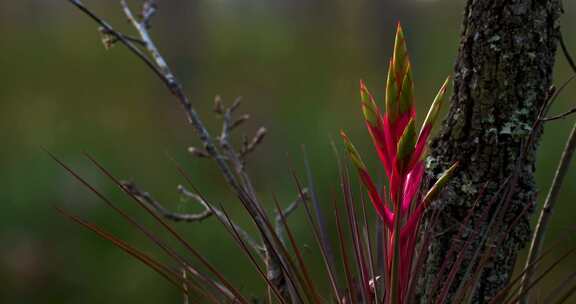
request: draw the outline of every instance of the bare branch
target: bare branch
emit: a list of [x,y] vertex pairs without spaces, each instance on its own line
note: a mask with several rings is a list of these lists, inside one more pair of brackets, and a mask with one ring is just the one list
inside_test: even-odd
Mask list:
[[242,124],[246,121],[250,119],[250,115],[248,114],[243,114],[231,124],[230,129],[231,130],[233,130]]
[[242,96],[238,96],[234,101],[229,110],[232,114],[240,105],[242,101]]
[[[308,188],[303,188],[301,194],[299,194],[297,199],[296,199],[290,204],[282,211],[282,215],[286,218],[294,211],[295,211],[300,203],[305,201],[309,199],[309,193],[307,189]],[[277,219],[281,215],[277,214]]]
[[157,10],[157,4],[155,0],[146,0],[142,5],[141,14],[140,12],[141,22],[147,27],[145,28],[149,29],[151,25],[150,24],[151,19],[155,14]]
[[198,213],[181,213],[173,212],[167,209],[160,203],[156,200],[147,192],[141,190],[132,182],[122,182],[122,184],[128,192],[132,194],[141,201],[149,206],[158,213],[164,217],[170,220],[178,222],[180,221],[191,222],[201,221],[211,216],[212,212],[209,207],[204,200],[196,197],[192,197],[203,207],[204,210]]
[[[158,50],[156,46],[150,36],[148,32],[148,27],[145,21],[149,21],[149,17],[148,19],[137,20],[134,16],[131,10],[127,4],[125,0],[122,0],[121,3],[124,13],[128,19],[134,27],[138,32],[148,51],[150,53],[159,69],[161,70],[163,75],[170,83],[175,84],[177,83],[176,79],[168,65]],[[156,9],[151,9],[154,11]]]
[[542,120],[546,122],[551,121],[565,118],[568,116],[574,113],[576,113],[576,107],[575,107],[570,110],[564,113],[550,117],[547,117]]
[[559,41],[564,55],[571,68],[575,73],[576,71],[576,65],[571,55],[565,42],[563,38],[562,32],[560,29],[558,32],[558,39]]
[[296,210],[300,203],[303,203],[310,198],[309,194],[308,189],[304,188],[301,194],[283,210],[280,212],[276,212],[275,221],[275,229],[276,233],[282,241],[285,234],[283,222],[283,219],[287,219],[290,214]]
[[249,143],[246,139],[242,148],[241,157],[244,158],[250,153],[253,152],[256,148],[263,140],[267,132],[267,130],[265,127],[261,127]]
[[235,122],[232,121],[232,113],[240,106],[242,98],[238,96],[231,106],[227,108],[223,106],[223,102],[219,96],[216,96],[215,101],[215,108],[216,112],[222,115],[223,124],[221,134],[218,138],[221,147],[227,159],[235,169],[235,173],[240,177],[240,186],[242,189],[253,203],[254,207],[259,210],[259,213],[264,214],[263,209],[256,196],[252,182],[245,170],[245,162],[242,156],[242,152],[239,154],[232,145],[230,141],[230,134],[234,126]]
[[246,114],[242,115],[238,119],[234,120],[232,115],[237,108],[239,107],[241,103],[242,97],[237,97],[231,106],[227,108],[224,107],[222,100],[220,96],[216,96],[214,104],[214,111],[219,114],[222,115],[223,123],[222,131],[220,137],[219,137],[221,145],[225,148],[230,148],[225,146],[228,145],[230,132],[237,127],[250,118],[250,115]]
[[[102,42],[104,45],[105,49],[110,49],[116,43],[120,40],[108,30],[107,29],[103,27],[99,27],[99,31],[102,37],[101,38]],[[123,34],[119,34],[125,39],[131,42],[138,44],[145,47],[145,43],[141,39],[127,35]]]
[[140,59],[144,62],[146,66],[152,70],[170,89],[170,83],[166,79],[162,73],[148,57],[131,41],[127,39],[125,35],[117,31],[110,25],[106,21],[99,17],[93,12],[84,5],[81,1],[77,0],[69,0],[69,2],[78,8],[82,12],[88,16],[103,28],[106,32],[115,37],[118,41],[124,45],[133,53]]
[[[222,129],[221,133],[219,137],[220,146],[229,153],[233,149],[230,143],[229,142],[229,137],[231,129],[232,121],[232,113],[231,106],[230,108],[226,108],[221,112],[223,124],[222,122]],[[221,99],[217,96],[218,97],[214,100],[219,100]],[[220,105],[222,106],[222,104],[220,101]]]
[[[558,32],[558,39],[561,46],[562,51],[566,60],[574,73],[576,74],[576,64],[573,59],[563,38],[562,32],[560,29]],[[562,119],[574,113],[576,113],[576,107],[575,107],[570,110],[564,113],[550,117],[544,118],[543,121],[554,121],[552,120]]]

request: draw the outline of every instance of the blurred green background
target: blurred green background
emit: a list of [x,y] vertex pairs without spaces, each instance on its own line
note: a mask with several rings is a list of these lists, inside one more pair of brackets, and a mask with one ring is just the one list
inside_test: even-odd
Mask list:
[[[225,205],[239,223],[250,223],[211,162],[190,157],[185,149],[199,143],[176,101],[142,63],[120,46],[104,50],[94,23],[65,1],[22,0],[14,1],[0,0],[0,131],[2,145],[0,163],[0,301],[4,303],[166,303],[180,301],[180,294],[159,276],[104,241],[58,215],[53,208],[55,204],[99,224],[150,253],[162,257],[161,253],[65,172],[41,150],[44,146],[76,169],[113,200],[147,223],[151,222],[81,155],[87,150],[121,178],[132,179],[175,211],[198,211],[196,204],[179,199],[175,186],[183,182],[167,155],[180,161],[206,196]],[[328,200],[337,184],[336,163],[329,143],[341,128],[348,131],[376,172],[378,165],[362,123],[358,97],[358,80],[363,77],[376,96],[381,98],[396,22],[403,22],[413,62],[420,120],[445,76],[451,73],[457,50],[464,1],[448,0],[395,1],[291,0],[199,0],[195,1],[159,1],[161,7],[153,23],[152,35],[183,84],[192,102],[214,134],[219,131],[219,119],[211,112],[214,95],[220,94],[229,103],[238,95],[245,97],[240,112],[250,113],[253,119],[235,135],[252,134],[262,124],[270,130],[263,145],[250,157],[249,171],[264,202],[270,206],[273,192],[287,205],[297,193],[288,171],[290,162],[302,173],[300,145],[306,144],[323,205],[328,211]],[[204,255],[248,293],[258,293],[261,282],[247,260],[213,218],[201,223],[180,224],[176,226]],[[542,195],[546,192],[573,118],[548,124],[539,151],[537,174]],[[548,244],[561,237],[568,236],[556,252],[576,246],[573,231],[576,167],[572,164],[547,238]],[[290,217],[290,223],[304,247],[305,256],[314,269],[321,269],[316,247],[301,209]],[[117,1],[88,1],[84,2],[120,29],[130,30]],[[562,18],[565,39],[576,55],[576,2],[565,1],[565,14]],[[576,89],[573,85],[562,96],[551,111],[560,112],[574,105]],[[566,80],[570,73],[563,57],[557,56],[556,83]],[[576,259],[570,259],[554,277],[559,279],[576,268]]]

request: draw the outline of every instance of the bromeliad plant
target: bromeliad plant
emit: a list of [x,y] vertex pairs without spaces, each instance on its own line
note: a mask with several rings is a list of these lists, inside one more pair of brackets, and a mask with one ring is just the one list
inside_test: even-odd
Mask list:
[[360,84],[360,94],[363,113],[366,125],[388,179],[388,187],[380,194],[358,152],[345,133],[341,132],[349,156],[356,168],[360,178],[378,215],[387,229],[385,244],[386,264],[386,303],[406,303],[409,284],[414,278],[411,277],[419,224],[426,209],[457,167],[457,162],[439,178],[425,196],[415,197],[422,185],[424,170],[423,158],[425,154],[427,140],[444,99],[449,79],[445,81],[430,108],[419,134],[417,134],[415,125],[416,113],[414,104],[413,81],[411,67],[402,27],[398,24],[393,55],[390,61],[386,86],[385,103],[386,112],[382,114],[372,95],[362,80]]

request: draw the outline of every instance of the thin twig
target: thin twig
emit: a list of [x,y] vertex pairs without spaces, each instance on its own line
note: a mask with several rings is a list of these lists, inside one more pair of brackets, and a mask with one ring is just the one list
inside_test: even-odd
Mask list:
[[563,38],[562,32],[560,29],[558,32],[558,39],[562,49],[564,55],[572,70],[575,71],[576,71],[576,64],[573,59]]
[[[266,132],[265,128],[260,128],[251,142],[248,144],[246,138],[240,152],[238,153],[230,141],[230,135],[232,131],[248,119],[249,119],[249,115],[244,115],[234,121],[233,115],[234,111],[238,108],[241,103],[241,97],[237,98],[229,108],[224,107],[221,97],[216,95],[215,102],[215,112],[222,116],[222,130],[220,136],[218,137],[220,145],[227,158],[235,169],[236,173],[240,178],[243,189],[250,195],[252,200],[258,201],[251,181],[246,171],[246,155],[255,149],[257,145],[261,143]],[[255,205],[260,209],[260,204],[256,203]]]
[[245,140],[242,151],[241,152],[241,157],[244,158],[250,153],[254,151],[258,145],[262,142],[267,132],[267,128],[262,127],[260,128],[259,128],[254,137],[249,141]]
[[148,30],[151,26],[150,21],[151,19],[155,14],[157,10],[157,5],[156,0],[145,0],[142,6],[141,12],[140,16],[142,20],[142,23],[145,24]]
[[183,213],[173,212],[169,210],[156,200],[147,192],[141,190],[132,182],[122,182],[123,186],[127,189],[127,191],[134,195],[141,201],[145,203],[154,209],[158,213],[164,217],[170,220],[178,222],[180,221],[189,222],[198,222],[203,220],[211,216],[212,212],[208,206],[205,201],[195,196],[192,198],[195,200],[202,206],[204,210],[200,212],[196,213]]
[[542,120],[546,122],[551,121],[565,118],[568,116],[574,113],[576,113],[576,107],[575,107],[570,110],[561,114],[550,117],[547,117]]
[[133,26],[138,32],[140,36],[142,41],[144,41],[146,48],[151,55],[157,66],[160,70],[168,82],[172,83],[173,85],[177,84],[176,78],[169,67],[167,63],[163,57],[158,50],[155,44],[151,38],[148,32],[148,28],[147,24],[149,24],[151,15],[146,19],[137,20],[134,16],[131,10],[127,4],[125,0],[121,0],[121,3],[124,13]]
[[[216,96],[215,101],[216,108],[218,109],[217,112],[222,115],[222,129],[221,133],[219,137],[220,146],[229,154],[233,153],[236,156],[233,158],[239,158],[233,147],[229,141],[230,135],[234,124],[232,115],[234,111],[240,104],[241,99],[240,97],[236,99],[232,106],[224,109],[222,103],[220,96]],[[240,160],[238,159],[239,164],[234,164],[237,166],[236,169],[238,171],[243,171],[243,166]]]
[[284,238],[285,232],[283,223],[283,219],[287,219],[291,213],[295,211],[300,204],[301,203],[305,203],[305,201],[309,199],[309,195],[308,191],[305,187],[302,191],[302,195],[300,195],[284,209],[280,212],[276,212],[275,223],[275,229],[276,233],[283,242],[285,241]]
[[309,194],[307,189],[303,188],[301,193],[298,197],[297,199],[296,199],[283,210],[282,211],[282,215],[278,214],[277,218],[278,220],[278,217],[282,216],[286,218],[294,211],[295,211],[299,204],[304,201],[309,199]]
[[141,60],[143,61],[145,65],[153,71],[156,76],[160,78],[165,85],[172,91],[170,88],[170,84],[160,70],[156,66],[153,61],[148,58],[133,42],[125,37],[127,36],[117,31],[107,22],[98,16],[84,5],[81,1],[77,0],[69,0],[69,2],[79,9],[83,13],[85,14],[97,23],[102,28],[108,33],[113,36],[126,47]]
[[248,114],[243,114],[232,123],[230,127],[230,130],[234,130],[235,129],[241,125],[245,122],[250,119],[250,115]]
[[[102,41],[106,49],[110,49],[115,43],[119,41],[119,39],[108,31],[106,28],[100,26],[99,31],[102,36]],[[145,42],[140,39],[139,38],[123,34],[120,35],[122,35],[124,39],[142,46],[145,46]]]
[[252,203],[252,205],[262,213],[263,213],[263,209],[257,198],[252,182],[246,171],[245,164],[246,164],[243,158],[242,153],[238,153],[230,141],[230,134],[233,128],[232,113],[238,108],[241,103],[241,97],[236,98],[236,99],[230,107],[224,108],[220,97],[218,95],[215,99],[216,110],[217,108],[220,115],[221,113],[223,122],[221,134],[218,139],[221,148],[224,153],[226,158],[232,165],[236,173],[240,178],[240,186],[248,197]]
[[[576,64],[573,59],[563,38],[561,29],[558,32],[558,39],[564,56],[569,65],[574,73],[576,73]],[[543,121],[550,121],[564,118],[574,113],[576,113],[576,107],[575,107],[565,113],[543,119]]]

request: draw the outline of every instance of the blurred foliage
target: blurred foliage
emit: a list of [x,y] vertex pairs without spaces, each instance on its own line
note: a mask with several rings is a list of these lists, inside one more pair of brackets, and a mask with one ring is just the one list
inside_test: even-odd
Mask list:
[[[170,155],[182,162],[200,189],[214,201],[222,201],[238,222],[250,226],[247,218],[210,161],[193,159],[186,152],[186,148],[199,142],[174,99],[141,63],[119,46],[105,52],[94,24],[65,1],[0,0],[0,130],[3,146],[0,159],[0,282],[0,303],[114,303],[127,302],[151,303],[179,301],[181,295],[160,277],[110,245],[57,215],[51,206],[59,205],[107,228],[149,252],[160,252],[109,210],[47,157],[40,147],[49,149],[74,167],[111,198],[149,223],[146,216],[122,195],[81,156],[83,150],[91,152],[119,177],[133,179],[176,211],[196,210],[194,205],[179,199],[175,186],[183,181],[166,155]],[[155,39],[183,83],[195,106],[215,134],[219,123],[211,111],[213,96],[220,93],[229,103],[238,95],[244,96],[242,111],[249,112],[254,119],[242,129],[250,135],[262,124],[271,131],[264,143],[249,161],[250,171],[262,197],[270,203],[273,192],[287,205],[297,194],[288,172],[289,162],[302,172],[300,145],[307,145],[322,201],[328,211],[328,200],[336,186],[336,163],[329,143],[341,127],[349,131],[361,151],[371,151],[360,114],[358,80],[363,77],[374,92],[383,92],[388,61],[396,20],[401,20],[409,38],[420,112],[429,105],[438,86],[451,71],[456,53],[464,1],[329,1],[279,0],[263,1],[202,0],[196,1],[163,1],[152,28]],[[216,266],[247,290],[257,292],[261,282],[215,219],[202,223],[176,225]],[[539,153],[538,180],[542,194],[546,192],[573,118],[547,124]],[[573,164],[547,237],[549,241],[573,234],[576,168]],[[303,251],[310,264],[320,268],[315,246],[301,209],[289,218],[300,242],[308,245]],[[96,1],[84,1],[119,28],[130,30],[116,0]],[[576,4],[566,0],[562,23],[565,38],[576,54]],[[574,105],[575,85],[569,87],[551,111],[560,112]],[[560,83],[570,74],[563,57],[557,57],[556,82]],[[378,167],[375,155],[364,154],[374,173]],[[563,242],[564,249],[576,246],[574,238]],[[576,269],[575,258],[563,270]]]

